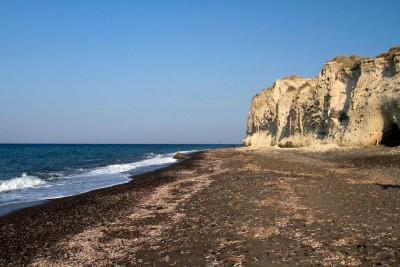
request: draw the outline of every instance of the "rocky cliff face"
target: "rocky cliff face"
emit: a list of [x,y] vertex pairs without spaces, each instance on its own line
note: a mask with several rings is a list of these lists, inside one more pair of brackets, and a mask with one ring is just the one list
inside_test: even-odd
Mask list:
[[295,75],[278,80],[269,88],[263,90],[254,97],[248,116],[247,129],[247,136],[244,140],[244,146],[264,146],[299,147],[320,144],[336,144],[340,146],[372,146],[378,143],[392,146],[400,144],[400,46],[391,49],[386,53],[381,54],[374,58],[338,56],[326,63],[318,76],[314,78],[302,78]]

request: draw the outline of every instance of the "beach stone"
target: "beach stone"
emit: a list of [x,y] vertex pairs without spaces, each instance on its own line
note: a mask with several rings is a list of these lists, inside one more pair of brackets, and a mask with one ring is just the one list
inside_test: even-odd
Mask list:
[[181,152],[177,153],[172,157],[175,159],[185,159],[186,155],[183,153],[179,153]]

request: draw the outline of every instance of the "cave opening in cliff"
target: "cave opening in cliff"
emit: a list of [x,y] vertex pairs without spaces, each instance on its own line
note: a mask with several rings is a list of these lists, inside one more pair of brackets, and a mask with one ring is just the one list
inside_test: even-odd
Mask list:
[[384,130],[381,143],[382,144],[389,147],[398,146],[400,145],[400,130],[397,124],[392,124]]

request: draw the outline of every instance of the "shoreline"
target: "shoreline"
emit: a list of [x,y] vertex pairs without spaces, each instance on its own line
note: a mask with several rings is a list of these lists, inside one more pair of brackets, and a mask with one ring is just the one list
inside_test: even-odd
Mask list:
[[0,227],[3,223],[3,221],[7,221],[11,218],[15,218],[27,216],[31,215],[35,213],[40,212],[44,209],[53,208],[54,205],[58,206],[65,202],[74,201],[74,198],[85,198],[85,195],[90,194],[94,194],[99,193],[103,190],[111,189],[112,188],[131,183],[135,177],[149,174],[153,172],[160,171],[181,163],[190,159],[194,155],[204,151],[197,151],[187,155],[185,159],[168,164],[168,165],[135,174],[128,177],[130,180],[124,183],[117,184],[106,187],[91,190],[74,195],[66,196],[55,198],[39,200],[32,201],[28,202],[10,203],[3,205],[5,206],[12,205],[21,206],[21,208],[15,209],[9,211],[4,213],[0,212]]
[[[108,203],[104,201],[99,201],[100,197],[105,200],[115,195],[119,195],[124,199],[124,193],[128,192],[132,194],[131,201],[138,202],[154,189],[163,184],[173,181],[174,177],[163,177],[163,173],[177,169],[184,168],[200,157],[203,152],[199,151],[191,154],[188,158],[162,168],[132,176],[134,178],[130,182],[109,187],[94,190],[84,193],[72,196],[49,200],[44,204],[28,207],[0,217],[0,239],[3,243],[0,247],[0,265],[13,266],[23,266],[28,265],[35,256],[38,250],[48,248],[62,240],[67,236],[77,234],[87,227],[112,219],[118,214],[121,208],[117,206],[125,204],[119,201],[112,203]],[[20,237],[24,237],[23,241]],[[33,245],[36,243],[41,245]]]
[[0,210],[0,218],[5,216],[10,215],[21,210],[28,208],[45,204],[50,200],[46,199],[44,200],[39,200],[22,202],[12,203],[8,203],[1,206],[0,206],[2,210]]
[[[144,145],[139,144],[123,145],[91,145],[81,144],[77,145],[43,144],[1,145],[3,155],[0,161],[2,168],[0,183],[1,190],[0,217],[25,207],[31,206],[46,200],[71,196],[95,190],[129,182],[130,177],[174,164],[177,160],[172,157],[178,152],[186,152],[187,154],[212,148],[227,147],[225,144],[156,144]],[[57,154],[56,158],[52,157],[53,153]],[[43,164],[48,167],[40,169]]]
[[131,182],[74,196],[59,202],[30,209],[31,213],[0,220],[0,265],[11,266],[56,266],[69,264],[80,266],[95,263],[99,266],[156,266],[175,265],[179,266],[230,265],[243,266],[290,265],[384,265],[395,266],[400,264],[400,227],[400,148],[374,147],[320,152],[306,151],[240,149],[227,149],[198,152],[186,160],[170,166],[136,176]]
[[[120,185],[126,184],[131,182],[133,178],[139,175],[151,172],[157,170],[170,167],[171,166],[180,163],[182,160],[170,163],[162,164],[158,166],[153,166],[147,167],[142,171],[136,171],[136,173],[127,177],[128,181],[104,187],[92,189],[90,190],[81,192],[77,194],[45,199],[41,199],[29,201],[12,203],[8,203],[1,206],[0,207],[5,210],[0,210],[0,219],[7,216],[12,215],[15,213],[23,212],[24,213],[30,213],[27,209],[33,208],[37,206],[40,206],[48,204],[53,201],[63,201],[63,199],[74,197],[94,191],[105,189]],[[188,153],[185,160],[189,159],[191,155],[203,151],[199,151],[193,152]]]

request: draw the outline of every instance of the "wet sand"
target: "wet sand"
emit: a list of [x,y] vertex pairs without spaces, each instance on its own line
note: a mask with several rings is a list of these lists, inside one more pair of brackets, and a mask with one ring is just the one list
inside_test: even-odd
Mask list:
[[87,265],[104,266],[304,266],[370,266],[375,265],[400,266],[400,148],[373,147],[322,152],[278,149],[266,150],[236,149],[215,150],[197,153],[190,159],[169,167],[133,177],[132,182],[71,197],[52,201],[44,205],[25,209],[0,219],[0,266],[83,266]]

